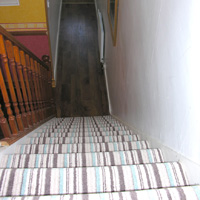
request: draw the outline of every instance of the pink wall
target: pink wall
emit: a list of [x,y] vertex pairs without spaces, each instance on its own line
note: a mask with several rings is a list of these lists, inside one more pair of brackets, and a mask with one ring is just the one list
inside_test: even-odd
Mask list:
[[18,40],[31,51],[39,58],[41,59],[42,55],[50,55],[50,49],[48,40],[48,36],[44,35],[28,35],[26,36],[16,36],[14,37]]

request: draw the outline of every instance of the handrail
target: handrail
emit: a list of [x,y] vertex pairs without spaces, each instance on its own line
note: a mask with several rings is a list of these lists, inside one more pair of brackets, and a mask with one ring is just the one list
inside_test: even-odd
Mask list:
[[52,72],[50,69],[51,64],[49,58],[46,54],[41,60],[19,42],[9,33],[4,29],[0,26],[0,92],[3,98],[0,103],[0,126],[4,135],[4,140],[13,140],[13,138],[19,137],[43,122],[55,115],[55,105],[52,90]]
[[8,32],[0,25],[0,34],[4,35],[4,37],[5,37],[9,40],[14,44],[17,46],[26,53],[28,54],[34,59],[42,65],[47,69],[49,70],[49,67],[42,61],[32,52],[17,40],[13,35]]

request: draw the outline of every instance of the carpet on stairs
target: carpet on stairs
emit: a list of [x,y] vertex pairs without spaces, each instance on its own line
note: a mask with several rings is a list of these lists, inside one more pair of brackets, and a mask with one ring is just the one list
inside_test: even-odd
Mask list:
[[27,139],[24,139],[24,143],[16,146],[15,151],[11,154],[2,156],[0,162],[0,199],[12,199],[25,200],[42,199],[91,200],[125,200],[134,199],[138,200],[163,199],[177,199],[200,199],[200,186],[190,186],[182,164],[178,162],[166,162],[160,149],[151,148],[149,141],[143,141],[140,136],[135,134],[125,126],[110,116],[97,116],[95,117],[55,118],[49,121]]

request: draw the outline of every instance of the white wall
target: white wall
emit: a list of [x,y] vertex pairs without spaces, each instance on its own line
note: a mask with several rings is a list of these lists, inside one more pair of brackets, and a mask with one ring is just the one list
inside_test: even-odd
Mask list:
[[56,79],[57,64],[58,48],[59,35],[60,23],[61,12],[62,0],[47,0],[48,14],[49,27],[51,46],[52,58],[54,70],[54,79]]
[[123,0],[119,1],[118,26],[117,45],[113,48],[107,13],[107,0],[97,0],[97,5],[103,14],[106,32],[106,65],[109,93],[111,104],[111,113],[131,126],[150,137],[154,138],[166,146],[199,164],[200,164],[200,0],[194,0]]

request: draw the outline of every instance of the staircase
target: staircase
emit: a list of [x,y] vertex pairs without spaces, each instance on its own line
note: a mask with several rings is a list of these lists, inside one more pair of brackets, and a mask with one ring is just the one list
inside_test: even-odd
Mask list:
[[200,186],[190,186],[181,163],[177,162],[165,162],[162,153],[160,149],[152,149],[147,141],[142,141],[139,135],[135,135],[126,127],[110,116],[99,116],[95,117],[57,118],[52,119],[41,128],[30,136],[22,145],[18,145],[12,154],[2,156],[0,163],[0,196],[4,199],[53,199],[76,200],[125,200],[136,199],[143,200],[172,199],[179,200],[188,199],[193,200],[200,199]]

